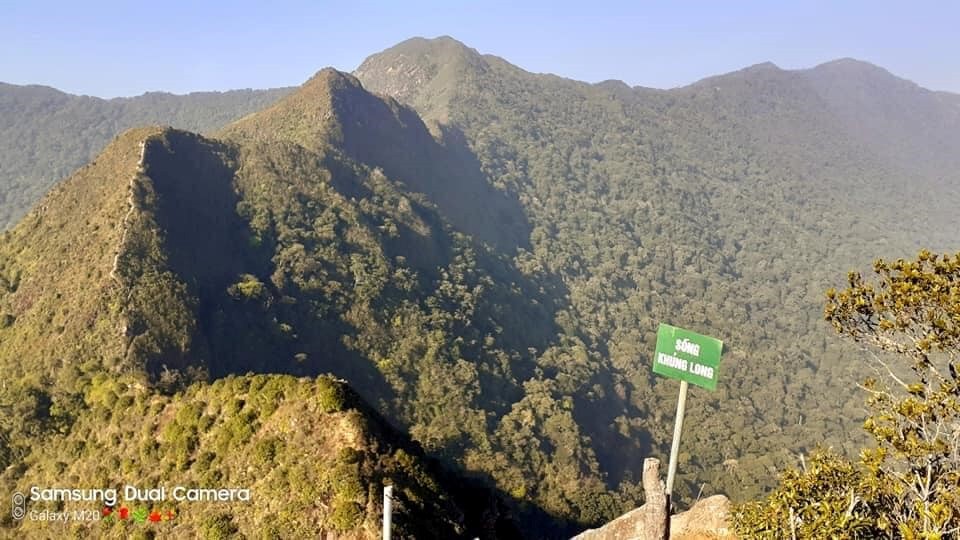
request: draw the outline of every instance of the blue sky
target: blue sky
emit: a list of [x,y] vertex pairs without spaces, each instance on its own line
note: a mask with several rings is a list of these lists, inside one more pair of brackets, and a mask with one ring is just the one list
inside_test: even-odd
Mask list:
[[809,67],[835,58],[852,57],[869,61],[931,89],[960,92],[960,2],[811,1],[799,3],[768,1],[659,2],[636,0],[628,2],[531,2],[419,1],[391,2],[177,1],[0,1],[0,81],[18,84],[45,84],[73,93],[107,97],[137,95],[150,90],[183,92],[297,85],[326,65],[350,72],[367,56],[410,37],[450,35],[484,53],[496,54],[529,71],[552,73],[590,82],[616,78],[631,84],[667,89],[767,60],[789,69]]

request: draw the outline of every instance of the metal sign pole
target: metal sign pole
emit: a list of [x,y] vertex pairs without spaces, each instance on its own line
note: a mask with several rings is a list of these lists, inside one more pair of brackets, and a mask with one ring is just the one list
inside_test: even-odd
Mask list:
[[384,487],[383,496],[383,523],[382,540],[391,540],[392,510],[392,496],[393,486],[389,485]]
[[677,465],[679,447],[685,411],[685,403],[687,394],[688,384],[687,380],[681,380],[673,438],[667,476],[666,489],[668,512],[671,512],[673,487]]

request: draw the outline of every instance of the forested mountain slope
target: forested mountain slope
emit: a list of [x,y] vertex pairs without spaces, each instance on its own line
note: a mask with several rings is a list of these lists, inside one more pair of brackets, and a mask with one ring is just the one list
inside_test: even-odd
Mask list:
[[[315,519],[305,525],[286,513],[275,526],[338,528],[363,538],[374,533],[377,483],[387,477],[433,490],[453,505],[435,511],[434,531],[507,534],[514,519],[527,537],[558,537],[618,515],[638,503],[642,459],[667,453],[678,384],[652,375],[650,363],[658,321],[668,322],[721,338],[727,345],[716,393],[691,389],[677,489],[679,502],[720,491],[736,499],[755,497],[773,485],[777,468],[821,442],[849,452],[861,446],[862,397],[847,389],[862,377],[849,357],[858,352],[834,339],[822,321],[821,295],[846,269],[874,258],[908,256],[922,247],[956,250],[957,169],[933,167],[914,173],[883,150],[885,124],[860,122],[863,111],[837,98],[836,82],[763,64],[670,91],[629,87],[615,80],[593,85],[525,71],[447,38],[411,40],[370,58],[351,76],[327,68],[265,110],[242,118],[210,138],[164,127],[128,131],[90,164],[62,183],[0,240],[0,369],[11,374],[1,405],[23,409],[3,424],[4,482],[13,489],[63,472],[55,460],[62,447],[84,456],[71,473],[121,482],[117,467],[96,468],[85,445],[104,463],[123,462],[132,433],[116,432],[117,453],[89,433],[95,421],[125,425],[130,405],[164,415],[137,434],[141,459],[192,480],[214,473],[239,482],[244,467],[270,469],[229,454],[254,451],[277,434],[272,418],[284,407],[321,411],[326,372],[345,379],[356,394],[354,415],[388,422],[389,441],[369,444],[359,489],[319,493]],[[463,506],[464,492],[395,469],[389,456],[416,448],[391,430],[403,431],[447,472],[418,461],[408,466],[471,479],[485,504],[478,508]],[[901,82],[883,76],[869,84],[889,99],[953,104],[921,89],[888,93]],[[899,134],[918,146],[953,133],[948,122],[933,135],[911,129]],[[316,435],[342,419],[336,409],[316,416]],[[265,489],[296,489],[288,474]],[[227,519],[246,532],[257,520]]]
[[906,177],[927,177],[931,182],[947,180],[945,172],[956,169],[960,164],[960,96],[943,92],[934,92],[924,89],[909,81],[897,78],[885,70],[867,63],[849,59],[841,59],[800,72],[811,84],[827,105],[830,111],[839,118],[847,131],[873,151],[875,156],[900,169]]
[[44,86],[23,86],[0,83],[0,230],[10,227],[56,182],[74,171],[98,154],[111,139],[126,129],[139,126],[161,123],[196,132],[210,132],[246,114],[262,109],[291,90],[287,88],[268,90],[241,90],[225,92],[201,92],[183,95],[154,92],[131,98],[102,99],[88,96],[75,96]]
[[[319,375],[332,371],[346,376],[370,398],[388,399],[390,387],[357,341],[369,337],[353,326],[378,329],[370,302],[379,298],[383,282],[380,237],[392,216],[397,227],[416,226],[420,235],[428,235],[431,225],[417,217],[419,205],[396,194],[382,176],[332,156],[328,158],[278,139],[248,146],[231,140],[218,141],[168,128],[142,128],[125,132],[91,163],[63,182],[0,241],[0,364],[5,376],[0,403],[8,412],[0,426],[1,480],[11,491],[29,492],[29,486],[121,486],[125,484],[248,487],[256,494],[256,502],[146,508],[178,515],[166,526],[171,534],[212,537],[232,531],[307,536],[330,530],[354,539],[378,536],[381,485],[397,483],[398,533],[424,537],[516,535],[488,483],[456,477],[425,456],[422,449],[389,425],[342,381]],[[393,212],[346,200],[336,188],[397,196]],[[129,537],[130,522],[72,524],[77,533]],[[49,524],[32,520],[14,522],[8,517],[3,524],[30,535],[52,534]],[[416,287],[416,274],[397,269],[396,287]],[[437,241],[438,254],[457,249],[451,238]],[[312,211],[328,226],[303,228]],[[34,503],[32,510],[63,510],[63,506]],[[262,213],[277,217],[260,223]]]
[[[850,373],[852,350],[840,346],[821,323],[821,293],[850,268],[877,257],[909,256],[924,246],[946,250],[957,249],[958,168],[945,166],[914,169],[886,151],[901,138],[938,155],[942,164],[959,154],[932,150],[955,147],[960,137],[946,100],[868,65],[844,62],[793,73],[767,63],[670,91],[630,88],[616,80],[594,85],[525,72],[499,58],[480,54],[447,37],[434,40],[413,39],[366,60],[355,72],[366,87],[411,104],[423,114],[462,131],[492,183],[521,202],[531,227],[530,248],[514,255],[519,266],[541,269],[560,279],[569,299],[554,317],[564,334],[582,339],[586,362],[559,362],[551,372],[573,381],[574,411],[587,430],[608,481],[637,470],[646,448],[630,445],[653,438],[655,452],[666,452],[676,384],[651,377],[649,361],[657,321],[668,321],[724,338],[731,347],[723,362],[718,393],[695,392],[679,477],[708,492],[719,489],[737,497],[756,493],[779,461],[818,442],[854,450],[863,398],[846,390],[860,375]],[[905,122],[917,108],[934,110],[939,123]],[[865,88],[872,99],[856,100],[841,85]],[[538,356],[539,362],[570,351],[562,344]],[[878,106],[894,117],[886,124],[875,119]],[[832,82],[823,73],[839,70]]]

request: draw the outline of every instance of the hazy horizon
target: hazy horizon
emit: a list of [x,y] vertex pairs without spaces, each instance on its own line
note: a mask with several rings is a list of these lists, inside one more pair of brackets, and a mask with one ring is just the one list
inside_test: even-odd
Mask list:
[[[302,81],[288,85],[269,87],[244,87],[190,90],[183,92],[175,92],[162,89],[145,90],[139,94],[104,96],[88,94],[77,94],[66,89],[44,84],[32,83],[16,83],[0,80],[0,84],[9,84],[26,87],[31,86],[49,88],[72,95],[110,100],[117,99],[131,99],[150,94],[163,94],[177,96],[186,96],[192,94],[217,93],[269,90],[284,88],[296,88],[311,78],[317,71],[333,66],[323,66],[314,71],[305,75]],[[800,71],[815,68],[829,63],[847,60],[866,63],[885,70],[884,66],[856,58],[845,57],[828,60],[814,65],[795,68],[786,68],[771,61],[767,61],[743,66],[727,72],[721,72],[705,75],[701,78],[679,86],[667,88],[662,88],[639,85],[630,85],[636,88],[643,87],[658,90],[671,90],[686,87],[711,78],[724,75],[759,65],[770,63],[774,64],[777,68],[787,71]],[[533,73],[555,75],[572,80],[593,84],[597,84],[608,81],[627,82],[620,79],[607,79],[596,81],[584,81],[552,72],[530,72]],[[960,95],[960,92],[945,91],[927,88],[914,81],[910,81],[928,90],[940,92],[954,93]],[[351,69],[335,68],[342,72],[351,73],[356,67]],[[433,36],[425,39],[433,39],[441,37],[456,37],[450,36]],[[890,73],[899,78],[904,78],[897,73]],[[481,54],[487,54],[482,51],[477,51]]]
[[635,86],[665,89],[685,86],[699,80],[768,61],[789,70],[810,68],[836,59],[853,58],[874,64],[930,90],[960,93],[960,68],[953,55],[960,41],[950,27],[960,8],[929,3],[907,6],[859,2],[836,5],[820,2],[791,7],[746,1],[732,6],[703,3],[665,5],[534,3],[519,8],[502,3],[453,7],[433,2],[409,2],[402,5],[327,6],[296,2],[268,6],[242,2],[226,7],[173,2],[160,12],[146,5],[117,3],[74,5],[55,2],[7,6],[0,24],[0,47],[16,53],[0,58],[0,81],[12,84],[49,86],[68,93],[106,98],[136,96],[148,92],[185,93],[297,86],[323,66],[351,72],[368,56],[410,38],[448,35],[485,54],[500,56],[530,72],[547,73],[592,83],[613,79]]

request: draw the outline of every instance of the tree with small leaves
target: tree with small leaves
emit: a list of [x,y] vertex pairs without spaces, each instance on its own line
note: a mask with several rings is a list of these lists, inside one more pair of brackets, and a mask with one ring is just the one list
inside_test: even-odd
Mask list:
[[[940,539],[960,536],[960,378],[957,365],[960,354],[960,254],[937,256],[924,249],[914,261],[874,262],[875,281],[866,281],[859,272],[848,273],[848,288],[828,290],[825,317],[837,332],[863,345],[865,361],[874,374],[860,385],[867,393],[870,413],[864,423],[865,430],[876,439],[877,446],[862,450],[859,464],[848,463],[839,456],[817,457],[815,472],[787,471],[778,488],[765,502],[748,503],[734,512],[739,532],[745,535],[772,533],[776,536],[797,537],[797,530],[836,537],[862,538],[873,537]],[[820,483],[818,477],[840,474],[844,481]],[[840,504],[843,493],[850,504]]]
[[825,316],[838,332],[869,347],[868,359],[877,376],[868,378],[862,386],[867,392],[871,414],[863,426],[878,442],[877,448],[864,450],[862,460],[868,472],[887,487],[888,515],[892,525],[905,537],[938,538],[960,534],[960,380],[957,363],[960,352],[960,254],[937,256],[925,250],[920,252],[916,261],[898,260],[891,264],[878,259],[874,265],[876,283],[866,282],[859,273],[851,272],[848,277],[849,286],[842,291],[828,290]]

